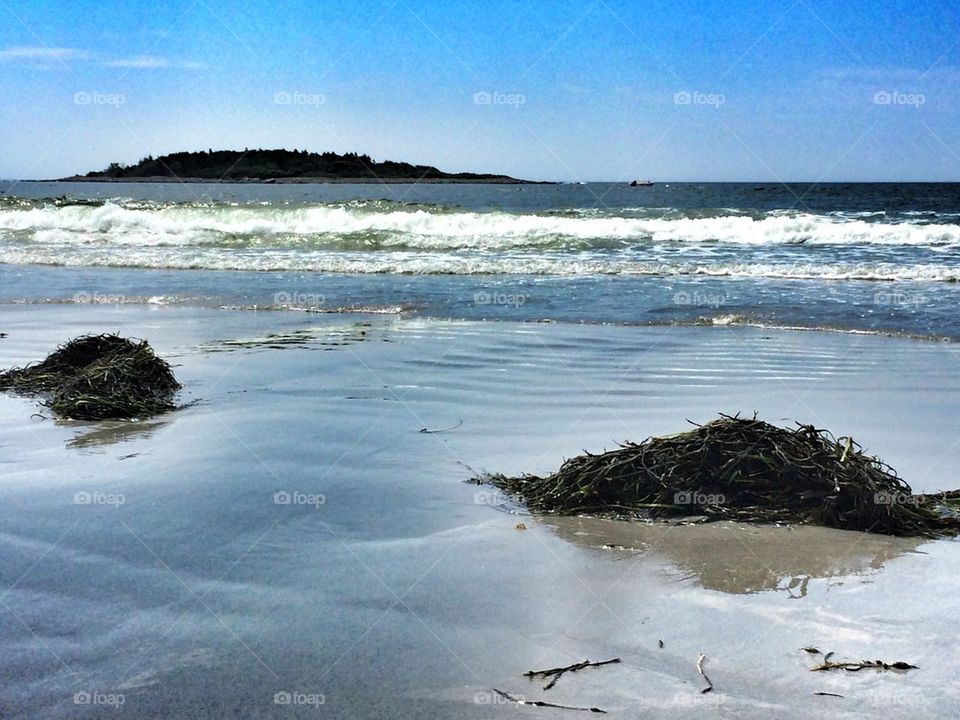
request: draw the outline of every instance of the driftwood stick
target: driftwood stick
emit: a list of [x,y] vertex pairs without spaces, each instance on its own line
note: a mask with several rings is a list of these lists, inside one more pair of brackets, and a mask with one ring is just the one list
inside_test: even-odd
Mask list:
[[551,703],[544,701],[527,701],[493,687],[493,692],[509,701],[524,705],[540,707],[560,709],[606,714],[606,711],[596,707],[585,707],[571,706]]
[[703,666],[706,656],[701,652],[697,661],[697,669],[699,673],[707,683],[707,687],[701,690],[701,694],[705,694],[711,692],[713,689],[713,684],[703,670]]
[[531,670],[525,673],[524,676],[529,678],[540,677],[552,677],[551,681],[542,689],[547,690],[552,688],[564,673],[569,672],[575,672],[588,667],[598,667],[610,664],[621,663],[621,658],[614,658],[609,660],[593,662],[588,659],[581,662],[572,664],[567,666],[535,671]]
[[881,670],[899,670],[904,671],[918,668],[918,666],[901,661],[889,663],[879,660],[870,661],[864,660],[858,662],[854,661],[838,662],[826,661],[815,667],[811,668],[811,672],[841,669],[853,672],[867,668]]
[[426,434],[438,434],[450,432],[460,427],[465,423],[461,418],[458,423],[449,427],[445,428],[435,429],[431,429],[424,427],[419,430],[419,433]]

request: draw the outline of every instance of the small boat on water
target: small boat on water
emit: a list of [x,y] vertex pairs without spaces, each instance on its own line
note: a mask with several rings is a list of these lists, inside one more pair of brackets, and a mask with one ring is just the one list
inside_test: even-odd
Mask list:
[[650,180],[633,180],[630,184],[631,187],[646,187],[653,186],[654,182]]

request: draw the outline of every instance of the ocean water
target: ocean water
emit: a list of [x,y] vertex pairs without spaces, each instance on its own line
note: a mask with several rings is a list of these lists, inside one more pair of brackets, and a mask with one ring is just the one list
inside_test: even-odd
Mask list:
[[[504,703],[493,687],[534,700],[601,707],[612,717],[938,718],[955,717],[960,544],[954,540],[923,541],[809,527],[745,526],[661,527],[608,520],[531,517],[502,494],[466,481],[480,472],[546,473],[573,455],[686,428],[721,413],[755,413],[775,423],[809,422],[856,438],[923,493],[957,487],[960,378],[956,343],[927,340],[959,338],[958,185],[776,187],[755,185],[345,186],[49,184],[20,182],[0,198],[0,368],[38,360],[66,338],[99,331],[147,338],[184,383],[178,411],[141,421],[92,423],[57,420],[33,399],[0,394],[0,714],[5,718],[514,718],[555,712]],[[811,644],[842,659],[876,658],[917,664],[910,673],[812,673]],[[523,676],[527,670],[613,656],[623,663],[564,678],[553,691]],[[702,652],[715,690],[705,696],[695,662]]]
[[659,184],[651,188],[631,188],[624,184],[497,185],[273,185],[8,183],[0,202],[0,302],[148,303],[329,312],[357,309],[449,319],[545,320],[626,324],[739,324],[889,333],[956,339],[960,332],[960,184]]

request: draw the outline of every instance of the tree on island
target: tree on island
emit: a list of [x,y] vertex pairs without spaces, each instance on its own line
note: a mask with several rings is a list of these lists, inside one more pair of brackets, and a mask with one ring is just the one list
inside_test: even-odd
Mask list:
[[172,153],[154,158],[151,154],[130,166],[112,162],[105,170],[86,173],[86,178],[132,179],[158,177],[198,178],[216,180],[302,178],[345,179],[501,180],[514,181],[509,176],[471,173],[447,173],[430,166],[391,161],[376,162],[369,155],[352,152],[341,154],[330,152],[317,153],[304,150],[270,149],[216,150],[209,149],[205,151]]

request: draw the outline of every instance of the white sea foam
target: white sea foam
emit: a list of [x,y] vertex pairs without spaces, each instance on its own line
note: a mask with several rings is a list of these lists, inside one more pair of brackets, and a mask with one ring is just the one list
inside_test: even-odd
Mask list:
[[441,274],[458,275],[491,274],[560,276],[619,275],[696,276],[839,280],[960,281],[960,267],[930,263],[844,262],[642,261],[624,259],[613,256],[604,259],[573,253],[527,254],[420,252],[384,251],[380,252],[282,251],[254,252],[207,248],[190,252],[170,247],[83,248],[0,246],[0,263],[48,265],[261,271],[286,271],[361,274]]
[[677,210],[660,217],[627,217],[598,214],[555,215],[499,212],[470,212],[435,209],[387,207],[377,204],[276,207],[194,206],[174,205],[148,208],[109,202],[99,206],[75,205],[1,209],[0,214],[0,245],[13,240],[41,245],[117,246],[119,255],[128,246],[192,246],[215,245],[296,249],[366,245],[372,249],[399,248],[434,250],[482,249],[499,250],[543,247],[576,249],[651,243],[710,243],[759,246],[793,244],[954,247],[960,245],[960,225],[947,222],[871,222],[855,215],[819,215],[795,212],[773,212],[760,216],[730,213],[707,217],[685,217]]

